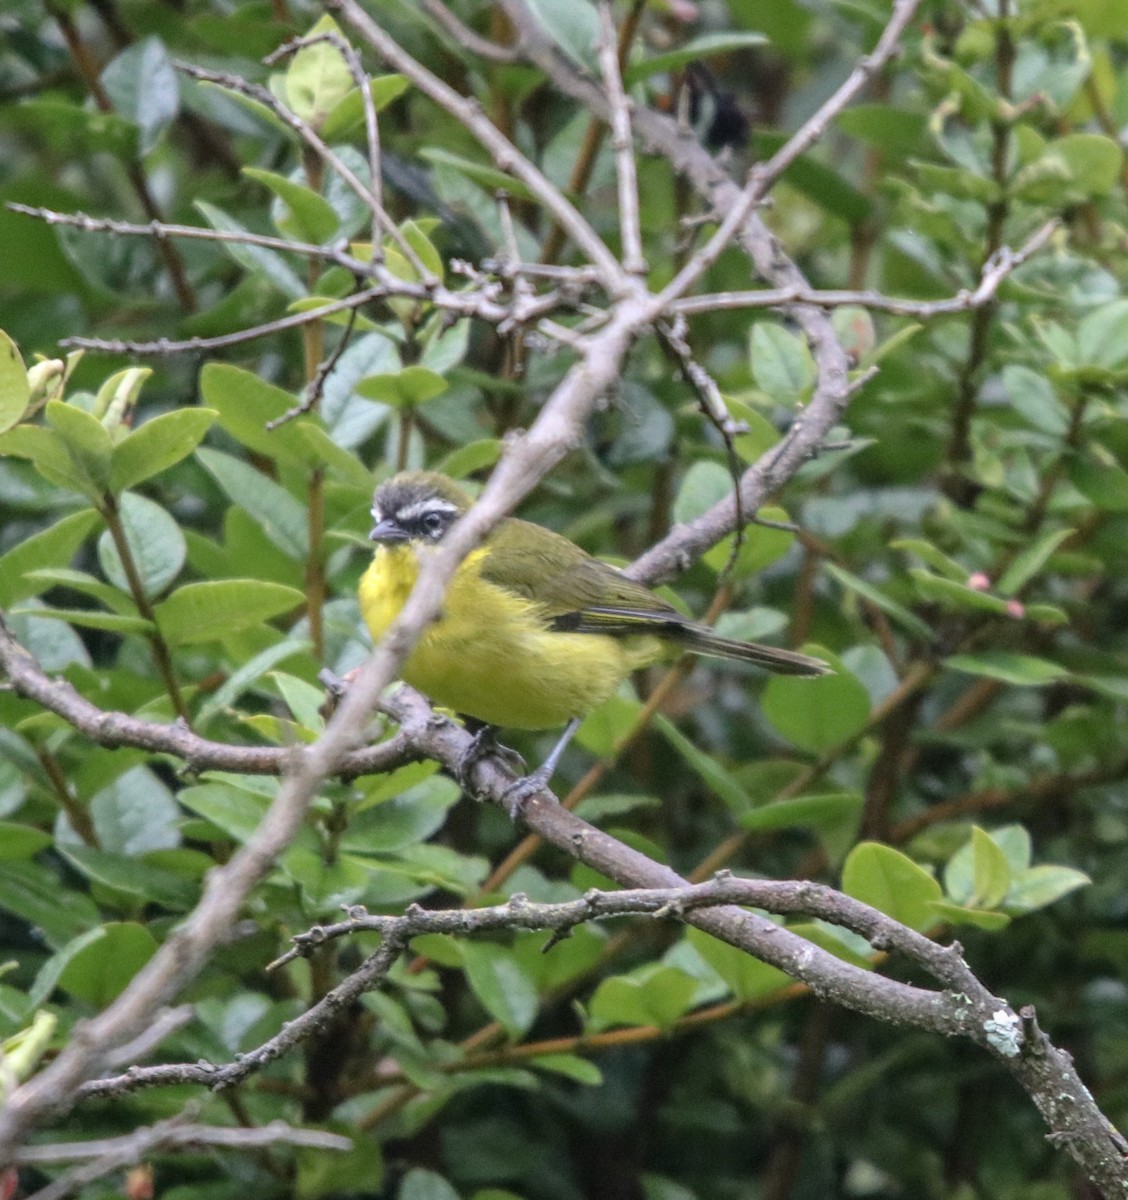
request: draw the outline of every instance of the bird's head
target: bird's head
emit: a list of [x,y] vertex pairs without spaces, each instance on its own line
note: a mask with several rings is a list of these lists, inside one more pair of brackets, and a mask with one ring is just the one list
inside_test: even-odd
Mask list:
[[411,471],[399,473],[376,488],[372,512],[375,524],[369,535],[370,540],[380,544],[412,543],[437,544],[458,518],[467,511],[472,502],[471,497],[451,479],[436,472]]

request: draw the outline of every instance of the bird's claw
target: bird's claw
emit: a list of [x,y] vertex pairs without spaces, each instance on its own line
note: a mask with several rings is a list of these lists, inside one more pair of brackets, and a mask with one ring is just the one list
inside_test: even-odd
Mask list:
[[483,725],[474,732],[470,743],[460,756],[454,770],[455,780],[468,795],[475,794],[470,778],[473,769],[483,758],[493,755],[499,756],[515,771],[524,772],[527,768],[523,758],[515,751],[498,742],[495,727],[488,725]]
[[348,672],[343,677],[338,675],[329,668],[323,668],[318,674],[317,678],[326,691],[325,699],[318,710],[319,714],[324,720],[328,721],[345,695],[352,678],[356,673],[356,668]]
[[540,768],[509,785],[501,795],[500,802],[510,819],[515,822],[521,817],[525,805],[534,796],[546,790],[551,775]]

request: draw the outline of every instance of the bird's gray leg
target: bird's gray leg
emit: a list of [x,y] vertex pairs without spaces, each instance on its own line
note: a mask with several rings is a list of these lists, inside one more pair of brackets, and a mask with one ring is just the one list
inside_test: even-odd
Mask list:
[[573,737],[581,722],[581,718],[575,717],[570,719],[552,750],[541,765],[534,771],[511,785],[503,794],[501,801],[513,821],[517,819],[525,802],[534,794],[545,788],[553,776],[563,754]]

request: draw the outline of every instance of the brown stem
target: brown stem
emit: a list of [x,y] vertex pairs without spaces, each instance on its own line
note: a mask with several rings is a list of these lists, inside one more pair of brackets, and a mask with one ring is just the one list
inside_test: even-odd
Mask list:
[[867,782],[859,836],[867,839],[885,841],[888,835],[888,810],[897,792],[919,711],[925,697],[923,692],[918,692],[890,714],[884,725],[881,746]]
[[[112,103],[102,84],[97,65],[81,38],[69,12],[52,0],[47,0],[45,7],[57,24],[78,69],[90,94],[100,111],[111,114],[114,110]],[[156,248],[168,271],[181,308],[186,313],[195,311],[197,304],[194,292],[188,280],[183,261],[175,244],[165,238],[155,237]],[[154,221],[162,221],[162,215],[153,197],[140,162],[132,161],[124,164],[128,179],[147,217]]]
[[154,610],[147,596],[121,521],[117,496],[107,493],[103,498],[99,511],[105,522],[119,556],[133,600],[140,616],[153,624],[154,630],[146,635],[153,660],[178,717],[190,727],[189,713],[182,696],[172,663],[171,651],[158,627]]
[[90,814],[76,799],[72,793],[65,773],[56,758],[44,747],[36,746],[36,755],[50,783],[52,790],[75,832],[90,847],[99,848],[99,841]]
[[[607,126],[602,120],[593,117],[589,123],[568,184],[568,192],[575,197],[582,197],[587,190],[598,154],[607,131]],[[620,69],[625,67],[647,0],[634,0],[631,9],[619,29],[617,50]],[[544,241],[540,259],[541,263],[557,263],[566,238],[565,229],[558,223],[554,223]]]
[[802,1156],[802,1150],[810,1123],[809,1114],[817,1099],[829,1040],[833,1011],[829,1005],[815,1001],[804,1025],[798,1048],[799,1054],[790,1094],[790,1103],[781,1114],[771,1135],[772,1152],[764,1172],[761,1194],[764,1200],[787,1200],[794,1191]]
[[[945,491],[959,504],[966,506],[973,502],[977,490],[972,482],[963,477],[961,469],[971,458],[971,426],[978,399],[980,373],[988,357],[989,340],[998,308],[997,299],[974,311],[971,318],[969,352],[959,376],[946,459],[948,477],[945,481]],[[1010,143],[1010,124],[1000,117],[992,122],[992,176],[1001,197],[987,206],[987,227],[982,264],[986,264],[1001,249],[1005,224],[1010,208],[1006,194],[1007,166]],[[995,25],[996,47],[996,67],[999,95],[1005,99],[1011,96],[1015,49],[1008,25],[1008,0],[1000,0],[1000,16]]]

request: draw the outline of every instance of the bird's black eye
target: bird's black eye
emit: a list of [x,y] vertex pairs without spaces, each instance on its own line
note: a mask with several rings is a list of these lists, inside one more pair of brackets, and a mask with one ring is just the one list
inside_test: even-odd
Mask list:
[[429,537],[436,538],[441,535],[445,526],[445,522],[441,514],[433,511],[424,514],[421,519],[424,529]]

